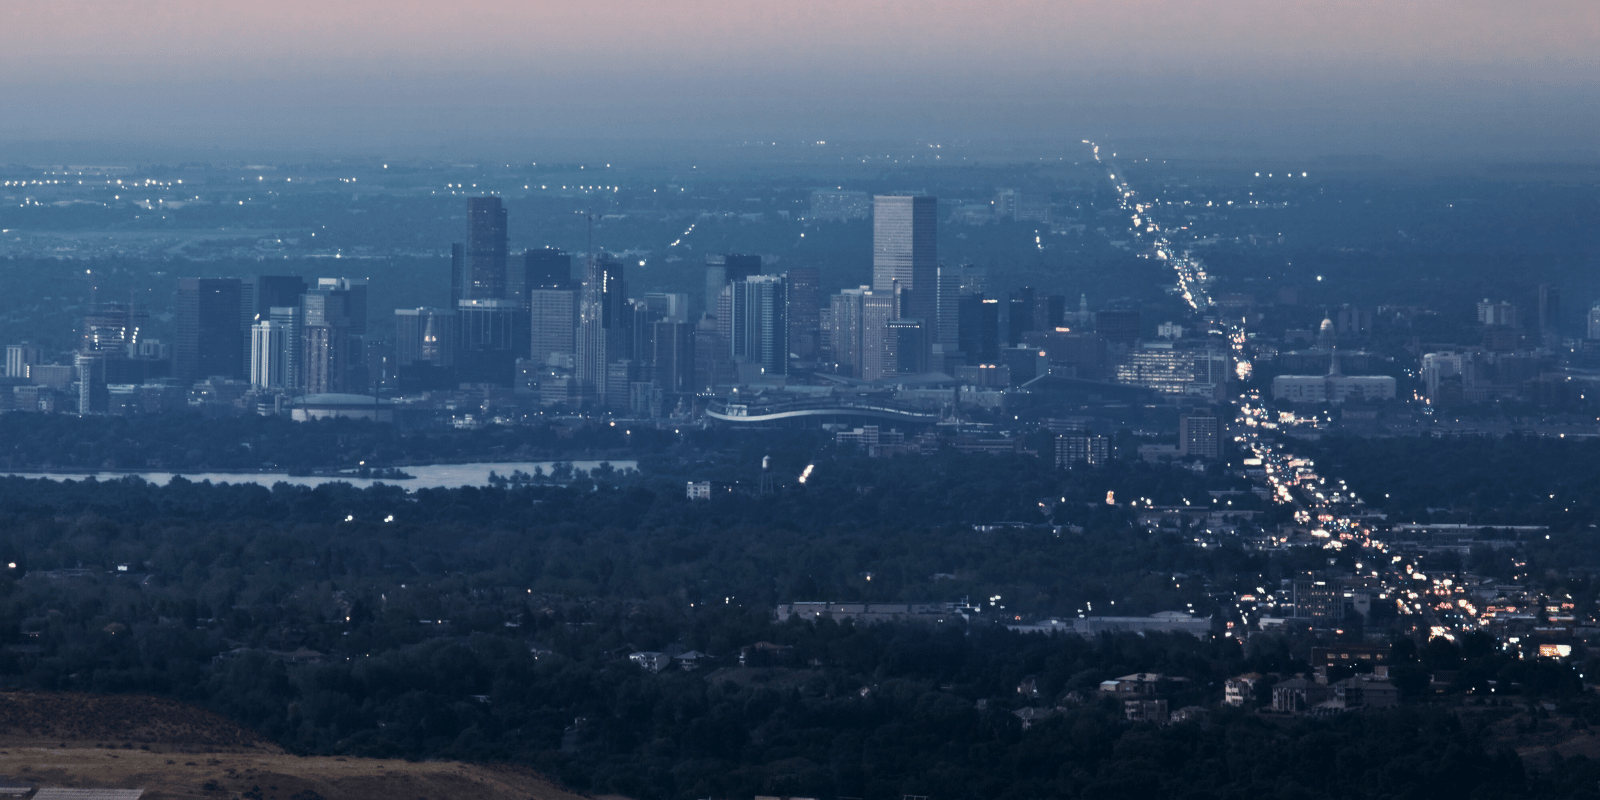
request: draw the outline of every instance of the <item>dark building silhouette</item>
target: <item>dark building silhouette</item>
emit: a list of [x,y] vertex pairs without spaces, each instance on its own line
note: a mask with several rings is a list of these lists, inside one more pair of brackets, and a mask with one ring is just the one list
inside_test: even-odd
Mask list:
[[959,349],[964,355],[966,365],[993,364],[998,362],[1000,343],[999,300],[987,299],[980,294],[972,294],[960,297],[957,304]]
[[563,290],[571,288],[572,280],[571,276],[572,260],[569,254],[557,248],[546,247],[525,250],[522,255],[520,267],[512,270],[508,279],[507,296],[525,304],[529,302],[529,292],[537,290]]
[[786,275],[786,313],[788,321],[788,344],[789,352],[804,362],[817,359],[819,351],[820,327],[820,274],[816,268],[793,268]]
[[1106,342],[1117,344],[1135,344],[1141,337],[1141,324],[1140,313],[1136,310],[1108,310],[1095,313],[1095,328]]
[[760,274],[762,269],[761,257],[757,255],[737,254],[718,254],[706,256],[705,313],[717,314],[719,298],[724,287],[731,282],[742,280],[752,275]]
[[173,376],[182,381],[192,381],[210,377],[241,379],[245,377],[245,348],[244,329],[241,325],[241,281],[236,278],[180,278],[174,312]]
[[459,275],[457,300],[474,300],[505,299],[507,295],[507,215],[499,197],[478,197],[468,199],[468,240],[457,264]]

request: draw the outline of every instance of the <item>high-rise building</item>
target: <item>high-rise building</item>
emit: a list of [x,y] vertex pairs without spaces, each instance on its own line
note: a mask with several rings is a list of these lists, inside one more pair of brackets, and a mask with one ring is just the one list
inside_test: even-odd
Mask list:
[[1180,416],[1179,427],[1179,445],[1181,454],[1188,457],[1195,457],[1207,460],[1218,460],[1221,456],[1222,431],[1219,417],[1212,413],[1203,411],[1194,411]]
[[29,367],[40,363],[42,355],[40,348],[30,344],[29,343],[7,345],[6,376],[14,378],[28,378]]
[[902,318],[889,320],[886,327],[884,363],[884,373],[881,377],[886,377],[891,374],[908,375],[929,372],[927,338],[929,333],[923,319]]
[[852,376],[861,376],[863,361],[863,314],[865,298],[873,293],[867,285],[853,289],[846,289],[830,298],[829,323],[829,333],[830,359],[839,373]]
[[1538,289],[1538,309],[1540,330],[1548,338],[1559,339],[1561,328],[1561,314],[1560,287],[1550,284],[1539,284]]
[[819,352],[821,295],[819,270],[812,267],[792,268],[786,275],[787,304],[785,313],[788,320],[788,351],[802,361],[811,361],[817,358]]
[[695,365],[693,340],[694,326],[687,322],[672,320],[651,322],[654,333],[651,339],[653,351],[651,357],[653,378],[661,391],[670,394],[688,393],[695,390]]
[[542,365],[549,365],[553,360],[570,358],[576,351],[576,331],[578,315],[578,292],[571,289],[534,289],[529,292],[530,318],[532,324],[530,358]]
[[530,292],[537,290],[562,290],[571,288],[571,256],[564,251],[553,247],[527,249],[523,254],[517,267],[510,270],[508,274],[506,294],[507,298],[519,301],[525,305],[530,302]]
[[926,320],[931,325],[937,318],[937,199],[925,196],[875,196],[874,204],[873,291],[886,293],[895,291],[897,286],[902,293],[901,306],[895,316]]
[[963,296],[962,286],[965,269],[940,266],[938,273],[937,321],[935,342],[947,350],[960,350],[960,301]]
[[307,292],[308,287],[304,278],[297,276],[257,276],[243,280],[242,286],[242,299],[245,311],[250,318],[251,325],[255,322],[258,315],[267,315],[272,307],[284,307],[300,305],[300,298]]
[[1141,318],[1138,310],[1104,310],[1095,313],[1095,329],[1107,343],[1134,345],[1141,337]]
[[1035,291],[1032,287],[1022,287],[1009,295],[1007,322],[1007,343],[1012,346],[1018,346],[1022,341],[1023,334],[1037,329],[1034,317],[1036,312]]
[[677,321],[684,322],[688,321],[688,295],[681,293],[648,293],[643,296],[642,302],[650,314],[649,322],[664,321]]
[[514,384],[516,360],[529,354],[531,328],[526,311],[515,300],[501,299],[461,300],[456,307],[457,341],[455,364],[458,377],[463,382],[509,387]]
[[508,249],[506,212],[498,196],[468,198],[468,237],[462,265],[463,271],[461,282],[462,299],[475,300],[498,300],[507,298],[507,261]]
[[354,357],[355,341],[346,325],[338,321],[314,324],[308,323],[302,327],[302,352],[304,375],[303,388],[306,394],[339,393],[350,393],[363,387],[352,385],[351,363]]
[[1070,433],[1056,437],[1055,463],[1058,468],[1072,469],[1078,465],[1097,466],[1107,463],[1110,456],[1110,442],[1108,437],[1083,433]]
[[395,354],[397,365],[402,368],[416,364],[427,364],[433,367],[451,367],[454,363],[457,330],[456,315],[452,310],[431,308],[395,309],[395,325],[396,329]]
[[705,315],[695,326],[693,333],[693,368],[694,372],[693,389],[697,391],[711,391],[731,380],[731,363],[728,356],[726,340],[719,334],[715,319]]
[[717,314],[718,298],[728,283],[745,279],[751,275],[760,274],[762,270],[761,257],[757,255],[737,254],[715,254],[706,256],[705,307],[705,312]]
[[788,353],[788,332],[786,286],[783,276],[754,275],[732,283],[732,297],[730,351],[735,363],[755,365],[766,375],[783,375],[787,373]]
[[108,354],[118,357],[126,357],[132,349],[136,349],[143,329],[148,321],[148,313],[131,303],[110,302],[100,304],[84,318],[79,351],[84,352]]
[[1488,326],[1517,327],[1518,323],[1518,316],[1516,307],[1508,302],[1495,302],[1485,299],[1477,303],[1477,317],[1480,324]]
[[365,350],[363,338],[367,330],[367,286],[364,280],[344,278],[322,278],[303,295],[301,306],[299,368],[303,377],[303,388],[309,393],[338,393],[362,391],[369,382],[365,374]]
[[181,381],[190,382],[208,377],[241,378],[245,376],[243,328],[241,324],[241,281],[236,278],[180,278],[174,312],[175,341],[173,351],[173,375]]
[[283,388],[293,390],[303,388],[305,380],[304,359],[304,308],[301,301],[292,305],[268,307],[266,317],[284,331],[283,351],[284,377]]
[[626,351],[631,342],[627,335],[627,327],[633,319],[627,307],[624,263],[607,255],[591,258],[586,266],[579,304],[579,321],[577,333],[575,375],[581,389],[586,395],[602,398],[608,389],[607,364],[630,356]]
[[287,389],[287,331],[284,325],[268,319],[252,325],[250,381],[253,386],[265,389]]
[[74,363],[79,390],[78,407],[78,414],[104,413],[107,408],[108,395],[106,381],[105,367],[109,353],[81,352],[75,356]]
[[871,291],[861,297],[861,360],[858,375],[865,380],[873,381],[896,374],[900,363],[899,337],[890,335],[888,323],[897,318],[897,305],[895,293]]
[[999,327],[999,300],[987,299],[980,293],[961,296],[957,304],[958,324],[958,348],[964,354],[966,365],[994,364],[998,361],[1000,344]]

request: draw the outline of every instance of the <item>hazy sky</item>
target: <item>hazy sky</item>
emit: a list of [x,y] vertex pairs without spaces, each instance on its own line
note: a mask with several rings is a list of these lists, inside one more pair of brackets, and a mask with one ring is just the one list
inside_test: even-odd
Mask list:
[[682,138],[1071,140],[1087,136],[1155,142],[1203,142],[1313,153],[1515,151],[1555,156],[1596,152],[1600,121],[1600,3],[1595,0],[1327,0],[1127,0],[1096,2],[997,0],[786,0],[487,2],[483,0],[206,0],[13,0],[0,6],[0,141],[123,141],[156,145],[401,152],[513,150],[540,138]]

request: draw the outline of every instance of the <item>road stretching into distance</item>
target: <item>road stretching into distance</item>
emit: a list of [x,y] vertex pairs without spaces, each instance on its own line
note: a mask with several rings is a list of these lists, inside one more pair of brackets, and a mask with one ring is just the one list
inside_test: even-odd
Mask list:
[[[1393,602],[1401,616],[1411,617],[1432,636],[1454,640],[1458,634],[1482,628],[1497,611],[1478,607],[1460,582],[1446,575],[1426,575],[1415,555],[1396,553],[1380,536],[1390,530],[1383,514],[1372,512],[1344,481],[1319,475],[1312,460],[1294,455],[1285,445],[1282,427],[1305,421],[1305,415],[1276,408],[1257,391],[1243,391],[1229,399],[1235,414],[1227,432],[1246,455],[1241,467],[1265,488],[1273,502],[1294,508],[1294,521],[1309,532],[1309,543],[1291,543],[1288,535],[1272,538],[1273,547],[1319,546],[1335,555],[1344,550],[1355,553],[1355,577],[1377,591],[1373,602]],[[1223,320],[1215,311],[1210,293],[1211,276],[1198,258],[1178,244],[1157,219],[1161,200],[1144,198],[1130,184],[1126,170],[1102,155],[1100,145],[1085,139],[1096,162],[1104,167],[1121,209],[1127,214],[1141,255],[1165,261],[1174,271],[1175,291],[1189,306],[1192,324],[1205,335],[1228,343],[1237,379],[1247,380],[1253,372],[1251,341],[1244,318]],[[1256,596],[1242,595],[1235,601],[1271,600],[1275,587],[1259,587]],[[1545,609],[1553,614],[1565,611],[1561,603]]]

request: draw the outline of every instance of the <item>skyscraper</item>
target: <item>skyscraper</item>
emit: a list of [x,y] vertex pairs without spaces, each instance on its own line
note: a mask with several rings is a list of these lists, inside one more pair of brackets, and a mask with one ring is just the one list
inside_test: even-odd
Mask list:
[[863,359],[863,318],[865,298],[872,294],[872,290],[865,286],[852,289],[845,289],[830,298],[829,329],[829,340],[832,361],[840,374],[859,377],[862,371]]
[[607,390],[607,364],[630,356],[625,351],[629,342],[626,329],[633,316],[626,312],[626,291],[623,262],[606,255],[590,258],[586,265],[579,306],[578,340],[576,344],[576,375],[580,388],[588,396],[603,397]]
[[897,317],[924,319],[931,325],[936,320],[937,297],[936,198],[924,196],[875,196],[874,204],[873,291],[890,293],[898,283],[903,293]]
[[717,314],[718,298],[725,286],[731,282],[741,280],[751,275],[760,274],[763,268],[760,255],[730,254],[715,254],[706,256],[705,313]]
[[730,345],[732,357],[737,363],[755,365],[765,375],[786,375],[789,350],[786,290],[785,280],[782,276],[753,275],[732,284],[732,320]]
[[578,292],[571,289],[540,289],[529,290],[529,303],[531,322],[531,358],[540,364],[549,364],[552,358],[569,357],[576,353],[577,301]]
[[287,387],[286,343],[287,333],[284,325],[266,319],[252,325],[250,381],[253,386],[266,389],[282,389]]
[[537,290],[563,290],[571,287],[571,256],[559,248],[545,247],[525,250],[518,267],[509,271],[507,286],[507,297],[526,304],[530,301],[530,292]]
[[802,361],[812,361],[818,356],[820,333],[820,273],[815,267],[792,268],[786,275],[786,314],[788,321],[788,347],[790,352]]
[[507,215],[499,197],[468,198],[468,239],[461,262],[460,299],[504,299],[507,295]]
[[194,381],[206,377],[245,378],[243,327],[241,323],[241,281],[236,278],[179,278],[174,317],[175,333],[173,375],[181,381]]

